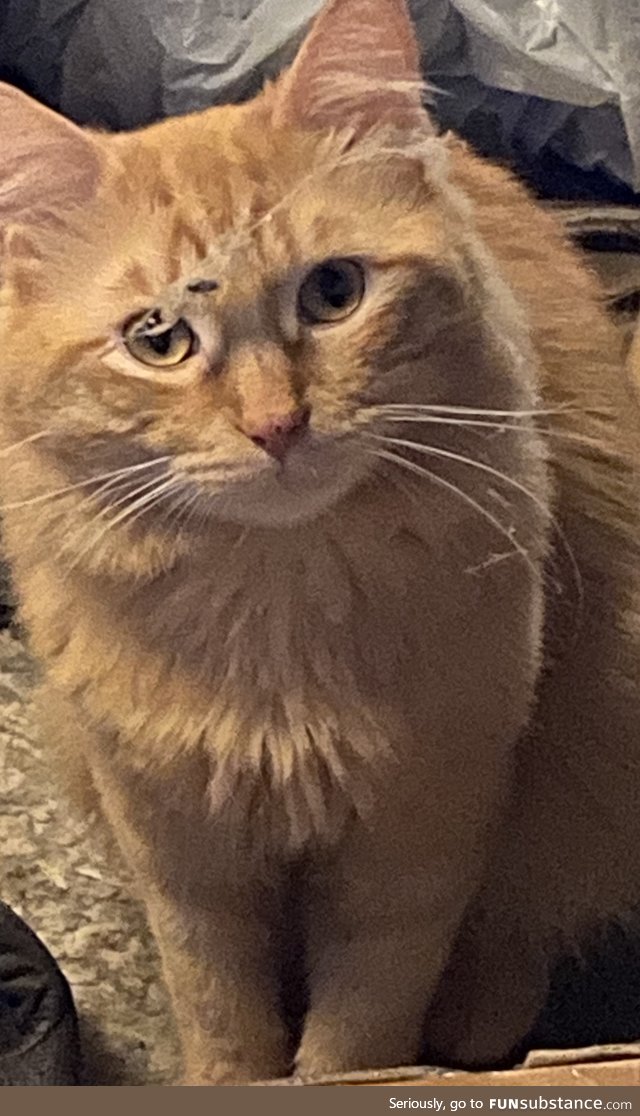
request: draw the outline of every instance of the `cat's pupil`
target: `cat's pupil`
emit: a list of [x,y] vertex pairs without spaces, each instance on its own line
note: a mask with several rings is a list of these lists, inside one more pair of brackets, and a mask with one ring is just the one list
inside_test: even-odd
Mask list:
[[128,349],[133,356],[142,363],[160,367],[179,364],[197,351],[198,341],[189,324],[182,318],[167,321],[161,310],[155,309],[125,328],[123,336]]
[[146,342],[153,350],[158,355],[163,356],[167,355],[170,350],[172,342],[173,327],[170,326],[160,333],[153,333],[143,334]]
[[155,308],[147,317],[141,325],[138,335],[145,345],[157,355],[163,357],[169,354],[174,338],[175,323],[164,323],[161,310]]
[[298,299],[298,310],[302,321],[312,326],[336,323],[352,313],[361,302],[365,286],[363,269],[357,262],[349,259],[328,260],[312,269],[300,289]]
[[320,270],[318,277],[318,287],[325,301],[332,307],[339,310],[343,308],[349,301],[353,293],[353,287],[350,276],[343,270],[331,267],[325,267]]

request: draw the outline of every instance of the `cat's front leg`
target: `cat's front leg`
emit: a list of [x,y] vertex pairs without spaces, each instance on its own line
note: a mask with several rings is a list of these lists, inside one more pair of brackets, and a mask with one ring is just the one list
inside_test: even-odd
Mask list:
[[544,1005],[548,993],[550,959],[544,948],[544,937],[533,919],[525,925],[519,917],[518,898],[515,889],[510,903],[501,906],[500,886],[494,888],[493,881],[488,891],[475,902],[463,924],[442,981],[430,1006],[427,1031],[429,1060],[437,1064],[475,1069],[513,1064],[524,1052],[522,1048]]
[[157,785],[152,788],[142,776],[131,777],[98,761],[92,765],[104,811],[135,876],[159,948],[183,1051],[183,1085],[238,1084],[288,1075],[291,1062],[288,1031],[281,1016],[277,960],[280,926],[280,890],[276,873],[252,874],[246,859],[222,855],[207,815],[198,771],[173,772],[172,783],[180,789],[178,801],[167,784],[165,797]]
[[165,978],[170,991],[183,1049],[183,1085],[240,1084],[288,1076],[291,1062],[288,1035],[280,1015],[279,1000],[268,929],[261,923],[250,903],[238,904],[232,912],[223,902],[217,902],[215,908],[176,907],[155,892],[147,901],[151,923],[161,951]]
[[428,1007],[448,958],[463,914],[479,883],[486,852],[488,822],[501,792],[502,765],[494,754],[481,768],[468,753],[466,769],[454,748],[450,763],[416,762],[403,768],[385,788],[379,805],[366,824],[357,822],[329,870],[323,870],[313,882],[308,902],[309,924],[308,944],[310,1005],[295,1065],[303,1079],[352,1070],[414,1063],[419,1055]]

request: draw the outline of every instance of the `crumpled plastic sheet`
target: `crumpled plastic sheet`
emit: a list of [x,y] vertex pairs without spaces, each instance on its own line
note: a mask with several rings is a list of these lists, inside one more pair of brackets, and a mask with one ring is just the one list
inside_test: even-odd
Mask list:
[[[435,95],[435,111],[442,124],[468,134],[476,117],[495,121],[494,146],[508,155],[514,148],[529,159],[549,149],[583,170],[601,168],[621,182],[640,190],[640,4],[635,0],[409,0],[423,52],[425,76],[441,91]],[[79,122],[129,129],[161,118],[252,95],[266,76],[273,76],[289,61],[323,0],[0,0],[0,70]]]

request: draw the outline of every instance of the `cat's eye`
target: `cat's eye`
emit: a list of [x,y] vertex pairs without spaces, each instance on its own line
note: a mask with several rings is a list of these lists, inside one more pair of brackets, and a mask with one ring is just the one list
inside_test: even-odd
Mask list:
[[329,324],[341,321],[353,313],[361,303],[365,289],[364,271],[360,264],[351,259],[330,259],[315,267],[308,273],[299,290],[298,297],[298,314],[301,320],[309,325]]
[[137,316],[124,327],[122,336],[127,349],[134,358],[145,365],[163,368],[175,366],[184,362],[198,350],[198,338],[187,322],[182,318],[166,321],[160,310],[154,310]]

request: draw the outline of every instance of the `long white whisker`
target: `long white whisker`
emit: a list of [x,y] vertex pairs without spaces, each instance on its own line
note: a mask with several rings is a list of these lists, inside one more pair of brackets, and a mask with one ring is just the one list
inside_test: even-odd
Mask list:
[[526,549],[521,545],[512,532],[508,529],[490,512],[456,485],[435,473],[399,455],[382,449],[369,451],[372,455],[396,464],[419,476],[426,478],[451,492],[471,507],[488,522],[507,540],[512,548],[523,558],[534,574],[538,572]]
[[[57,556],[59,559],[69,550],[76,547],[83,538],[89,536],[97,524],[116,509],[124,504],[129,503],[156,485],[160,479],[156,476],[141,483],[139,477],[129,478],[116,478],[120,482],[126,484],[135,483],[137,487],[130,488],[115,501],[103,507],[99,507],[95,514],[82,524],[79,534],[70,537],[63,545]],[[90,537],[87,546],[77,553],[80,557],[91,548],[92,541]],[[80,508],[91,502],[89,497],[81,501]],[[117,482],[112,481],[107,482],[112,485]]]
[[155,487],[151,487],[151,491],[147,492],[142,495],[131,504],[129,504],[115,516],[108,520],[105,526],[105,531],[110,529],[125,521],[140,508],[145,506],[153,497],[163,494],[176,487],[177,480],[173,475],[163,481]]
[[386,444],[453,461],[479,470],[497,479],[527,497],[538,508],[553,527],[571,564],[579,600],[579,607],[581,610],[584,593],[582,578],[576,558],[567,538],[554,515],[541,499],[525,485],[487,463],[438,447],[427,446],[407,439],[390,438],[369,433],[369,437]]
[[[370,143],[360,142],[356,147],[347,147],[347,139],[352,138],[345,133],[340,147],[334,152],[329,150],[321,165],[315,160],[311,170],[300,179],[265,212],[255,219],[246,217],[233,226],[229,234],[232,243],[249,240],[259,228],[273,219],[274,215],[287,206],[308,184],[317,182],[318,174],[330,175],[337,167],[371,161],[396,155],[408,158],[416,149],[414,143],[411,150],[403,146],[383,145],[374,136]],[[423,89],[427,88],[423,82],[418,82],[415,87]],[[350,75],[355,81],[360,80],[359,76]]]
[[180,483],[174,476],[158,488],[148,493],[137,502],[137,506],[126,509],[108,523],[109,528],[126,520],[128,528],[136,523],[145,514],[160,503],[164,502],[164,498],[180,488]]
[[118,508],[128,504],[139,496],[151,489],[163,478],[155,476],[145,481],[133,489],[125,492],[116,500],[108,503],[98,510],[95,515],[89,522],[87,526],[90,529],[101,520],[106,519]]
[[180,526],[181,530],[186,531],[188,530],[198,510],[198,506],[200,501],[200,491],[196,488],[190,497],[185,502],[179,517]]
[[113,477],[122,477],[150,467],[154,465],[165,463],[171,459],[168,455],[109,472],[90,477],[80,482],[64,486],[58,489],[39,495],[28,500],[11,503],[0,506],[0,513],[9,510],[19,509],[45,503],[55,498]]
[[[180,522],[184,514],[185,510],[190,504],[190,499],[185,499],[185,492],[188,492],[189,485],[175,477],[176,482],[175,499],[167,501],[167,506],[162,517],[162,522],[169,521],[170,526],[180,528]],[[176,513],[173,522],[171,519],[172,513]]]
[[394,404],[380,404],[375,406],[375,412],[382,415],[386,412],[409,412],[418,414],[422,413],[463,415],[513,418],[530,417],[539,417],[571,413],[584,413],[583,410],[569,405],[553,409],[514,409],[508,410],[480,408],[458,405],[398,403]]
[[[90,538],[87,546],[77,554],[67,569],[67,574],[73,570],[91,550],[95,550],[109,531],[130,517],[146,511],[164,495],[170,490],[176,487],[176,478],[173,476],[160,482],[155,478],[155,487],[152,487],[147,483],[133,494],[136,498],[129,504],[132,494],[126,495],[127,506],[114,517],[108,520],[97,534]],[[152,491],[145,491],[142,495],[138,494],[151,487]],[[108,510],[112,511],[116,505],[111,505]]]
[[577,442],[583,445],[597,445],[596,440],[584,435],[577,434],[566,431],[558,431],[544,427],[517,425],[513,423],[493,421],[489,420],[446,417],[442,415],[405,415],[392,414],[383,416],[383,421],[393,423],[417,424],[422,423],[438,425],[467,427],[475,429],[485,427],[490,430],[509,431],[526,434],[537,434]]
[[[140,477],[136,474],[132,475],[127,473],[119,475],[106,481],[83,498],[74,510],[74,515],[82,512],[85,508],[94,507],[98,504],[97,516],[101,514],[104,509],[99,502],[100,498],[108,494],[115,494],[124,493],[125,497],[134,495],[137,489],[131,492],[130,486],[138,484]],[[106,506],[111,508],[115,505],[112,503]],[[154,480],[159,479],[155,476]]]
[[541,500],[523,484],[494,467],[488,464],[444,448],[427,445],[407,439],[391,437],[369,433],[367,436],[383,443],[450,460],[476,468],[508,484],[528,497],[540,508],[544,511],[546,518],[550,514]]
[[46,437],[52,436],[54,432],[46,430],[44,431],[40,431],[25,438],[16,443],[14,443],[0,451],[0,458],[4,457],[24,446]]

